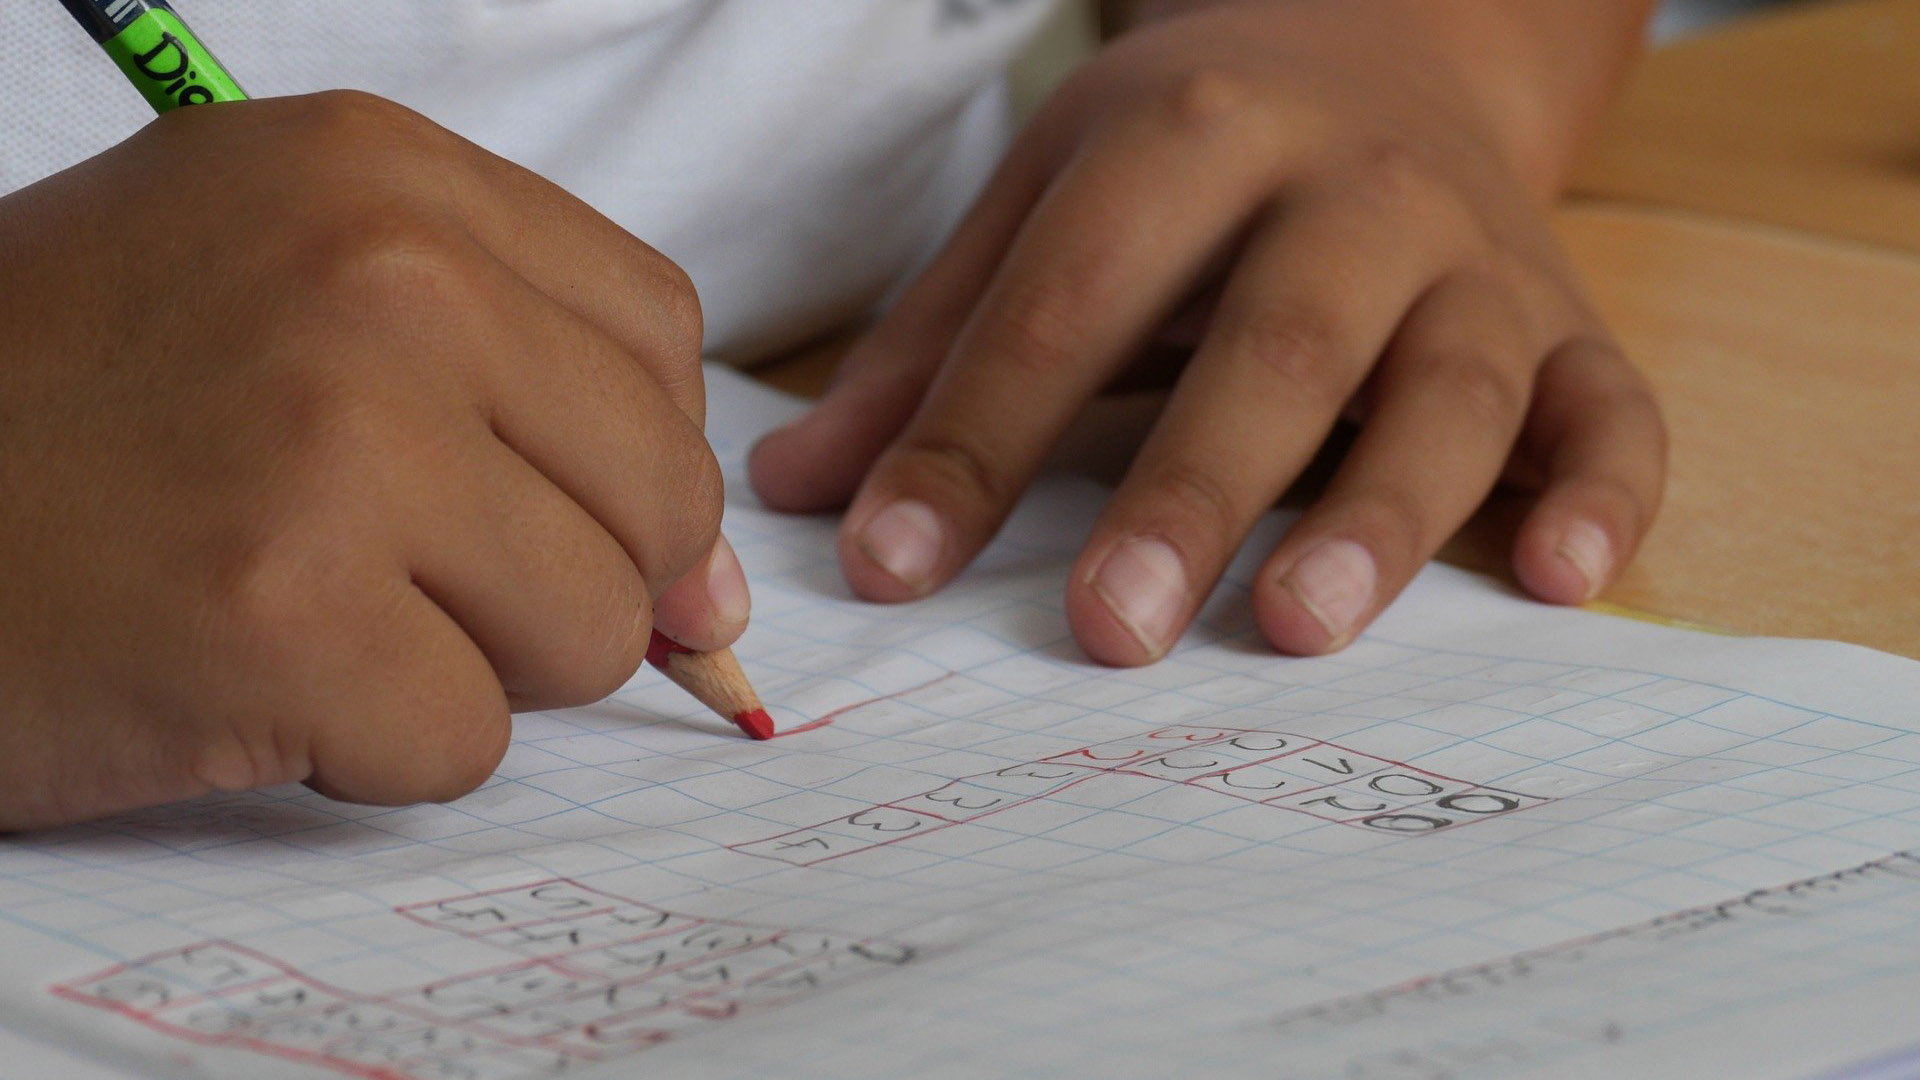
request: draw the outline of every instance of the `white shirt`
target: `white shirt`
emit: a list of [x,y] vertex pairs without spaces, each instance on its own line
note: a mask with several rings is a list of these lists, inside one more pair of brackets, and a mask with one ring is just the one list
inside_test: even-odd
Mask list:
[[[175,0],[175,6],[252,96],[353,87],[392,98],[562,185],[682,265],[698,285],[707,317],[709,355],[746,359],[797,343],[865,311],[934,247],[990,172],[1005,142],[1004,71],[1056,0]],[[12,0],[0,52],[12,72],[33,72],[39,83],[0,114],[0,193],[11,191],[105,149],[152,118],[141,99],[55,0]]]

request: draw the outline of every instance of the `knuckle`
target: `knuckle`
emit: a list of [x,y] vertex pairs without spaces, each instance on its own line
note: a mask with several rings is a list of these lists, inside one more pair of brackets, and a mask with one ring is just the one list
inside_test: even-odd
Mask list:
[[695,461],[693,468],[688,471],[688,498],[684,505],[691,507],[699,540],[698,547],[703,552],[710,547],[719,533],[725,504],[725,480],[723,471],[714,454],[703,446]]
[[1416,362],[1425,391],[1463,411],[1483,430],[1500,431],[1517,430],[1529,405],[1530,388],[1523,380],[1478,350],[1450,349],[1426,354]]
[[1198,134],[1209,134],[1225,128],[1239,128],[1249,121],[1259,102],[1259,97],[1239,74],[1222,69],[1203,67],[1186,72],[1172,82],[1164,92],[1163,113],[1177,130]]
[[1338,335],[1327,318],[1312,313],[1265,307],[1232,315],[1225,319],[1223,349],[1234,362],[1251,370],[1252,375],[1286,395],[1305,398],[1314,404],[1334,405],[1342,361]]
[[364,501],[370,491],[338,491],[340,485],[360,486],[367,478],[367,464],[399,460],[400,423],[377,404],[370,391],[353,385],[352,365],[343,364],[338,372],[309,369],[282,375],[269,390],[278,395],[274,401],[278,462],[286,481],[284,488],[287,496],[317,504],[334,495],[352,495]]
[[1564,350],[1582,352],[1588,361],[1603,365],[1613,373],[1602,403],[1622,424],[1640,429],[1653,440],[1658,460],[1663,465],[1669,459],[1670,433],[1657,393],[1645,374],[1633,363],[1616,342],[1602,332],[1589,332],[1576,337]]
[[649,639],[651,600],[641,577],[628,572],[614,581],[600,582],[593,608],[572,624],[570,633],[551,638],[552,647],[542,661],[542,680],[561,706],[585,705],[606,698],[628,682],[640,668]]
[[1156,499],[1162,499],[1184,526],[1215,544],[1232,544],[1251,514],[1212,471],[1192,463],[1178,463],[1161,470],[1148,484]]
[[307,258],[316,290],[349,299],[363,311],[368,306],[417,318],[422,308],[472,301],[476,276],[466,236],[456,225],[429,212],[399,205],[348,213],[344,219],[312,239]]
[[1402,139],[1377,138],[1365,143],[1358,151],[1353,165],[1355,182],[1352,186],[1356,192],[1383,205],[1415,213],[1423,213],[1443,201],[1447,187],[1436,174],[1424,155]]
[[323,618],[315,601],[329,561],[326,546],[301,524],[291,523],[236,544],[218,558],[208,597],[223,645],[269,683],[296,667],[311,645],[317,622]]
[[1085,351],[1085,333],[1076,314],[1086,308],[1085,298],[1094,292],[1079,281],[1085,274],[1064,271],[1055,279],[1020,289],[996,322],[986,345],[988,353],[1010,368],[1013,375],[1020,378],[1049,378],[1060,369],[1072,365]]
[[418,113],[389,99],[358,90],[336,88],[300,98],[289,127],[305,145],[363,152],[370,139],[398,139],[404,142],[416,141],[435,126]]
[[1435,538],[1431,537],[1432,525],[1423,502],[1415,492],[1400,486],[1380,486],[1368,489],[1360,496],[1354,516],[1369,537],[1375,550],[1391,556],[1397,565],[1411,567],[1422,561],[1424,553],[1434,546]]
[[690,436],[673,449],[656,456],[654,492],[663,496],[660,505],[671,507],[670,514],[657,514],[649,518],[656,526],[636,529],[640,549],[633,553],[642,577],[656,589],[664,589],[701,562],[717,541],[725,508],[725,479],[721,467],[707,445]]
[[897,466],[909,488],[932,488],[953,493],[965,506],[1002,506],[1010,502],[1015,495],[1015,482],[984,448],[962,434],[922,433],[910,437],[903,443]]
[[714,455],[702,444],[693,448],[682,465],[674,470],[674,508],[672,542],[664,546],[656,559],[643,568],[655,585],[664,588],[706,556],[719,536],[725,501],[725,477]]
[[704,312],[698,292],[690,275],[676,263],[661,257],[653,273],[653,289],[662,335],[669,349],[677,356],[698,358],[704,342]]

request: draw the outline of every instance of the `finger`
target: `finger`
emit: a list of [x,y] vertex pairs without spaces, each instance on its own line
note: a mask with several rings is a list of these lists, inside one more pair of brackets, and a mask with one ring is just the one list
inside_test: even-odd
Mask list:
[[718,534],[722,486],[719,468],[700,428],[676,405],[654,377],[615,341],[522,283],[502,265],[489,259],[474,273],[492,275],[487,292],[494,300],[469,331],[473,345],[461,361],[477,368],[482,408],[498,437],[525,458],[617,540],[652,591],[662,590],[707,556]]
[[483,429],[447,452],[454,460],[429,466],[438,483],[410,500],[405,542],[413,578],[421,590],[460,625],[486,657],[515,710],[554,708],[597,702],[624,685],[643,661],[653,619],[648,584],[620,544],[592,517],[527,461]]
[[1214,134],[1212,144],[1170,139],[1139,123],[1095,137],[1035,206],[911,422],[874,465],[849,510],[841,535],[841,564],[856,593],[868,599],[900,601],[927,593],[957,572],[991,537],[1071,417],[1177,306],[1208,262],[1237,234],[1265,191],[1265,158]]
[[1540,373],[1534,406],[1521,441],[1522,452],[1544,463],[1544,491],[1518,531],[1514,555],[1516,574],[1526,589],[1539,598],[1558,603],[1583,603],[1599,595],[1633,557],[1656,515],[1666,481],[1667,434],[1656,400],[1644,379],[1608,340],[1582,335],[1552,353]]
[[1384,359],[1370,416],[1326,493],[1290,530],[1257,576],[1254,597],[1255,615],[1267,638],[1284,653],[1313,655],[1339,649],[1360,633],[1480,504],[1491,489],[1521,427],[1531,392],[1533,366],[1541,347],[1536,329],[1508,287],[1480,273],[1461,273],[1444,280],[1415,307]]
[[816,512],[844,506],[875,459],[911,417],[953,341],[1057,165],[1044,140],[1050,127],[1033,127],[1019,139],[943,249],[870,333],[864,335],[841,363],[832,386],[817,405],[797,421],[764,435],[749,457],[749,478],[757,494],[774,510]]
[[750,615],[751,599],[744,573],[734,550],[723,535],[705,560],[661,593],[654,605],[654,625],[662,634],[695,651],[715,651],[732,645],[744,631]]
[[1276,209],[1250,242],[1227,282],[1209,330],[1146,444],[1089,537],[1069,582],[1066,608],[1078,642],[1098,661],[1121,665],[1151,662],[1170,648],[1258,518],[1311,459],[1347,400],[1455,245],[1443,230],[1425,244],[1407,243],[1412,224],[1404,214],[1365,199],[1337,196]]
[[448,801],[475,789],[493,773],[512,739],[507,698],[484,654],[465,631],[401,573],[394,580],[363,591],[367,603],[353,614],[354,634],[336,635],[303,704],[309,717],[307,756],[313,765],[307,784],[333,799],[378,805],[403,805],[425,801]]
[[704,425],[705,397],[700,362],[704,325],[696,290],[685,272],[676,264],[577,197],[530,170],[461,140],[471,170],[457,200],[465,227],[491,253],[548,298],[590,324],[640,362],[696,426]]

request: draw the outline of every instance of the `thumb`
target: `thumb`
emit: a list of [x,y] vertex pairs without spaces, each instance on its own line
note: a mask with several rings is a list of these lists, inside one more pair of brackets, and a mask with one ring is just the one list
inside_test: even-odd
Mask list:
[[692,650],[706,652],[728,647],[741,636],[747,626],[751,607],[749,588],[736,553],[724,537],[718,538],[709,556],[675,582],[654,601],[654,629]]

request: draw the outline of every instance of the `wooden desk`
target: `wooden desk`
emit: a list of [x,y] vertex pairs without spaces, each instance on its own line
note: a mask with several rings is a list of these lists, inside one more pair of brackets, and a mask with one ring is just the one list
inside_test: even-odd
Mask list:
[[[1638,559],[1605,599],[1650,612],[1753,633],[1842,639],[1920,658],[1920,258],[1673,212],[1587,205],[1562,212],[1559,229],[1609,323],[1656,385],[1673,435],[1668,501]],[[1515,508],[1497,505],[1448,551],[1453,561],[1500,570]]]
[[1920,0],[1849,0],[1787,7],[1744,23],[1659,50],[1645,60],[1576,182],[1575,193],[1604,199],[1688,208],[1920,252]]
[[[1853,242],[1873,238],[1920,252],[1920,0],[1863,0],[1822,6],[1678,46],[1650,63],[1583,184],[1588,196],[1560,212],[1559,229],[1602,310],[1661,393],[1673,432],[1673,468],[1666,506],[1639,559],[1605,599],[1645,611],[1739,631],[1845,640],[1920,658],[1920,255]],[[1448,547],[1448,561],[1503,574],[1518,503],[1501,497]],[[798,357],[770,373],[770,381],[801,393],[818,393],[838,353],[829,346]],[[1814,73],[1844,74],[1845,94],[1824,90]],[[1783,65],[1803,74],[1775,92]],[[1644,205],[1717,210],[1722,216]],[[1844,115],[1834,98],[1857,97]],[[1622,197],[1594,202],[1594,191]]]

